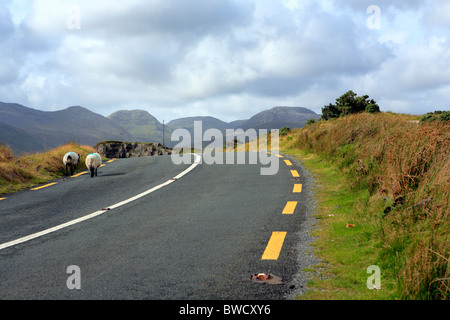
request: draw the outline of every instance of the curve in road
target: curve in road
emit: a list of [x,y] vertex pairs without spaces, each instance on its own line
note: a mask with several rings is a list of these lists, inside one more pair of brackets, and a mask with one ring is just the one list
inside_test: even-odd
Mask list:
[[[193,164],[189,167],[173,178],[146,191],[134,196],[115,204],[111,205],[106,208],[81,217],[44,230],[39,232],[34,233],[18,239],[1,244],[0,245],[0,250],[1,250],[38,238],[59,230],[60,230],[91,219],[101,215],[109,211],[125,205],[150,194],[168,185],[181,178],[194,169],[200,162],[201,158],[198,154],[194,154],[195,159]],[[41,190],[41,189],[52,186],[58,184],[54,182],[55,183],[50,183],[43,186],[30,189],[33,191]],[[76,178],[82,174],[79,174],[75,176]],[[81,173],[84,174],[85,172]]]

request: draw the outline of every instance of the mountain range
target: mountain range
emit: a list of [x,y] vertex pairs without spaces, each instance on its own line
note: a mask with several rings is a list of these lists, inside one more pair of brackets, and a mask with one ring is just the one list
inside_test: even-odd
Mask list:
[[101,141],[109,140],[139,142],[160,142],[172,148],[176,142],[171,141],[172,132],[176,129],[183,128],[193,133],[194,121],[202,121],[202,127],[204,131],[213,127],[224,133],[226,129],[280,129],[284,127],[297,128],[303,127],[309,119],[317,120],[320,116],[309,109],[298,107],[277,107],[258,113],[249,119],[232,121],[228,123],[213,117],[190,117],[173,120],[163,126],[156,118],[146,111],[140,110],[122,110],[105,117],[80,106],[75,106],[62,110],[50,112],[37,110],[14,103],[6,103],[0,102],[0,143],[9,145],[15,154],[42,152],[72,141],[83,144],[94,145]]

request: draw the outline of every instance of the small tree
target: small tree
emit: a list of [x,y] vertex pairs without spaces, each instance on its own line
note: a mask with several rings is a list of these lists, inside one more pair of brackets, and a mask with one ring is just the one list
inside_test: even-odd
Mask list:
[[380,111],[379,107],[375,104],[370,104],[366,107],[365,111],[369,113],[373,113],[380,112]]
[[350,90],[336,100],[336,104],[330,104],[322,109],[322,119],[327,120],[338,117],[356,113],[365,112],[375,113],[376,112],[380,112],[380,109],[376,102],[372,99],[369,100],[369,96],[365,95],[360,97],[357,96],[357,94]]
[[329,105],[322,108],[322,117],[320,117],[324,120],[328,120],[334,118],[336,118],[340,116],[340,111],[337,107],[337,106],[330,103]]

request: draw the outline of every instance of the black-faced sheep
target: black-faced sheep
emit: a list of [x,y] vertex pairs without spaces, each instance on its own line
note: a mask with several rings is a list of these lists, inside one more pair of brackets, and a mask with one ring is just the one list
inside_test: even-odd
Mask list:
[[63,162],[65,166],[65,170],[66,176],[68,176],[69,168],[70,170],[70,175],[73,175],[76,167],[79,161],[80,157],[80,155],[73,152],[67,152],[63,158]]
[[85,161],[87,169],[91,172],[91,178],[95,176],[93,175],[97,176],[97,171],[98,167],[100,167],[102,163],[102,159],[100,155],[97,153],[91,153],[86,157],[86,161]]

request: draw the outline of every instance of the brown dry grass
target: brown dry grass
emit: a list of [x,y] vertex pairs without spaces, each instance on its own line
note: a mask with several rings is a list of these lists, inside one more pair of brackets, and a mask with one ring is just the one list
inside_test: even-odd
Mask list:
[[72,151],[81,155],[81,159],[77,168],[83,168],[84,160],[88,154],[96,150],[89,146],[79,145],[75,143],[70,143],[41,154],[31,154],[15,159],[13,153],[9,147],[0,144],[0,194],[6,194],[34,186],[34,185],[44,183],[57,178],[63,176],[65,172],[65,168],[62,161],[63,157],[67,152]]
[[386,113],[379,114],[358,114],[330,121],[316,123],[294,132],[291,144],[297,148],[321,154],[330,161],[338,164],[342,171],[349,177],[354,190],[368,189],[369,197],[358,209],[375,228],[374,239],[379,239],[381,249],[380,260],[384,263],[383,267],[390,269],[397,280],[401,297],[407,299],[446,299],[450,298],[449,242],[450,210],[449,206],[450,192],[450,123],[438,122],[415,124],[411,116]]

